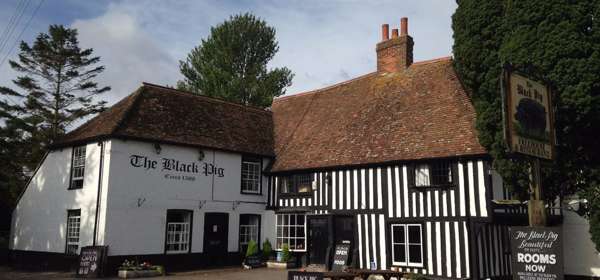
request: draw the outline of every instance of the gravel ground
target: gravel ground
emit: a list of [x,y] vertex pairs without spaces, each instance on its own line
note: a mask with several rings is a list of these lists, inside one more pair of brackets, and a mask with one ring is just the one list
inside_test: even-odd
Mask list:
[[[235,267],[237,268],[230,268],[206,270],[201,270],[175,273],[162,277],[145,278],[148,279],[154,279],[201,280],[206,279],[217,280],[223,279],[230,280],[250,280],[254,279],[259,280],[283,280],[287,279],[287,271],[283,270],[262,268],[247,270]],[[28,279],[81,279],[79,278],[75,278],[73,273],[63,272],[34,272],[16,271],[10,268],[0,266],[0,280],[9,279]],[[107,279],[119,279],[117,278],[104,278]]]

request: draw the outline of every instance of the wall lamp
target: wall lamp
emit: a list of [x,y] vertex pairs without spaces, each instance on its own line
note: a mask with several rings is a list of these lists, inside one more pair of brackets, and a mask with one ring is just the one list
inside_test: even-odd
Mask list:
[[156,154],[160,154],[162,149],[159,143],[155,143],[154,146],[154,147]]

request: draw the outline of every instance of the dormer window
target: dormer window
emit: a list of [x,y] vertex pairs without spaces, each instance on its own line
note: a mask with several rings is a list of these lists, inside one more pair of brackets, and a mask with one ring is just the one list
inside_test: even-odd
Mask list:
[[454,185],[453,171],[451,162],[446,161],[438,161],[431,163],[417,164],[414,169],[414,187],[430,187],[449,186]]
[[71,171],[71,175],[69,189],[79,189],[83,187],[84,179],[85,164],[86,152],[86,146],[84,145],[82,146],[74,147],[72,153]]

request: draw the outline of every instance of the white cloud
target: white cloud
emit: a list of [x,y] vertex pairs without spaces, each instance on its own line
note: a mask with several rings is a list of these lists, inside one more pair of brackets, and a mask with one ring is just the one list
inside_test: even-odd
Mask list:
[[138,19],[114,6],[110,6],[106,13],[99,17],[86,20],[77,20],[73,22],[72,27],[78,29],[81,48],[94,48],[94,55],[101,56],[101,64],[106,66],[106,70],[98,77],[98,81],[101,86],[111,86],[112,90],[103,97],[112,103],[132,92],[144,81],[153,83],[174,85],[179,76],[177,60],[170,55],[151,35],[141,28]]

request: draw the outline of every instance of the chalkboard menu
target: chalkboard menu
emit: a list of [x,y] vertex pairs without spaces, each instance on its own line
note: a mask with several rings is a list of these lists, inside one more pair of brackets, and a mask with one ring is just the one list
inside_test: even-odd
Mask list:
[[337,244],[335,248],[335,251],[333,259],[332,271],[342,271],[346,268],[348,261],[350,250],[350,244]]
[[319,272],[313,272],[293,271],[288,271],[288,280],[323,280],[323,273]]
[[544,227],[512,227],[510,230],[511,241],[513,277],[514,280],[555,280],[563,279],[562,248],[562,241],[560,228]]
[[78,277],[91,278],[96,278],[104,276],[102,272],[104,265],[108,246],[88,246],[86,247],[82,247],[79,257],[78,268],[76,274]]

